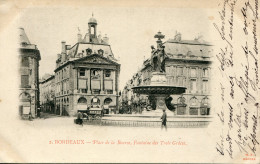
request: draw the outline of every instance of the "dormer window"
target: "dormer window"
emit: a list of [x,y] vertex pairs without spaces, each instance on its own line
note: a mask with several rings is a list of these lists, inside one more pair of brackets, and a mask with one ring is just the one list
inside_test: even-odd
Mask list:
[[91,55],[92,51],[92,50],[88,48],[87,50],[86,48],[86,51],[87,55]]
[[111,71],[110,70],[106,70],[105,73],[105,77],[110,77],[111,75]]
[[103,56],[104,51],[101,49],[99,49],[98,52],[99,55]]

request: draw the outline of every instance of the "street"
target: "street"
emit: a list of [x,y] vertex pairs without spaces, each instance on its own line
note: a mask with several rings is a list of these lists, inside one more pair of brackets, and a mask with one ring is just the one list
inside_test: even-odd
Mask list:
[[206,146],[214,150],[215,143],[208,139],[210,134],[207,132],[206,128],[170,128],[166,131],[159,128],[137,127],[120,127],[108,126],[78,125],[73,123],[74,117],[57,117],[52,116],[39,119],[35,119],[32,121],[19,121],[20,127],[10,129],[5,135],[10,145],[13,149],[21,158],[25,162],[141,162],[193,162],[192,158],[183,158],[186,156],[193,156],[197,158],[198,154],[203,154],[203,158],[196,159],[203,162],[213,159],[214,153],[204,150]]

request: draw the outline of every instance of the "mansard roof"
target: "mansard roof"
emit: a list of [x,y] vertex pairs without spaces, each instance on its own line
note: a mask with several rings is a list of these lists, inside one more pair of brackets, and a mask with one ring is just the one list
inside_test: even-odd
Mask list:
[[163,45],[165,46],[165,50],[164,48],[166,55],[170,58],[175,58],[179,56],[180,57],[190,57],[207,58],[211,58],[213,54],[213,49],[212,45],[207,42],[200,42],[197,40],[185,40],[177,41],[173,39],[166,41]]
[[99,64],[107,64],[120,65],[120,64],[114,61],[102,56],[98,54],[91,54],[93,55],[89,55],[78,59],[72,61],[73,63],[78,62],[92,63]]
[[106,44],[92,43],[77,43],[68,51],[68,56],[69,54],[70,58],[79,58],[78,55],[80,55],[87,56],[86,51],[88,49],[90,49],[94,55],[95,54],[98,53],[99,50],[103,50],[104,54],[102,55],[105,57],[110,57],[114,60],[116,61],[116,60],[112,51],[110,45]]

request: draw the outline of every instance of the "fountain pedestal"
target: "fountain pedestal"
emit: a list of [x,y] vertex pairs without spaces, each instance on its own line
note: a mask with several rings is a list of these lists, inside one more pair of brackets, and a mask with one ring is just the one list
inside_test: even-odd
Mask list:
[[152,96],[155,98],[156,106],[156,110],[145,112],[144,113],[146,116],[149,112],[149,115],[160,115],[162,114],[162,110],[166,110],[166,113],[173,114],[173,111],[170,111],[167,107],[165,101],[166,97],[167,97],[173,94],[181,94],[185,92],[186,88],[184,87],[171,86],[167,84],[167,82],[166,73],[158,72],[153,72],[152,74],[151,83],[150,85],[133,87],[133,92],[139,94],[143,94],[147,95]]

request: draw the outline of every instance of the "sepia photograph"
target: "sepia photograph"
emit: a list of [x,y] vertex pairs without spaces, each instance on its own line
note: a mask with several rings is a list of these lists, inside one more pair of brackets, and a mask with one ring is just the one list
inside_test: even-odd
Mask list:
[[1,23],[0,34],[1,68],[0,75],[1,79],[0,107],[1,111],[0,136],[0,163],[13,163],[256,163],[260,162],[259,127],[260,91],[258,62],[259,58],[259,15],[258,0],[238,1],[234,0],[190,1],[171,0],[156,1],[152,0],[130,1],[109,0],[105,1],[80,0],[74,1],[63,0],[53,1],[4,1],[0,2]]

